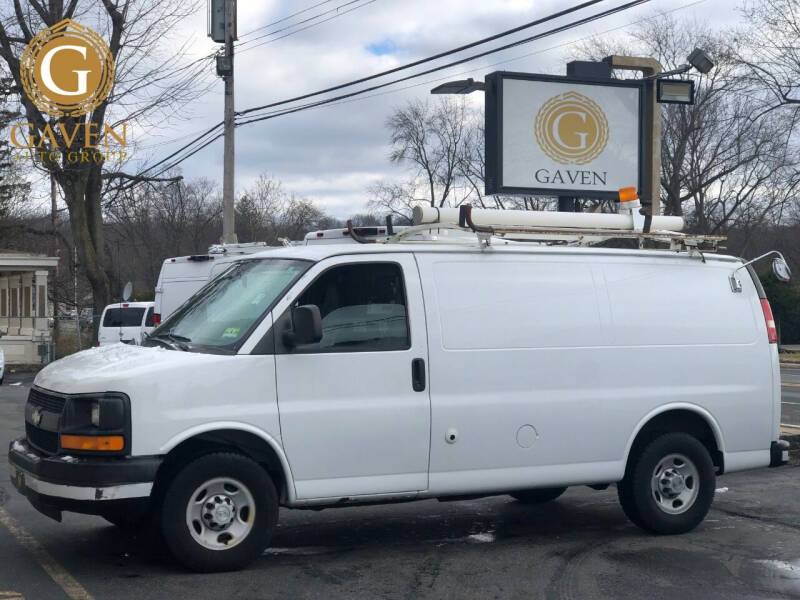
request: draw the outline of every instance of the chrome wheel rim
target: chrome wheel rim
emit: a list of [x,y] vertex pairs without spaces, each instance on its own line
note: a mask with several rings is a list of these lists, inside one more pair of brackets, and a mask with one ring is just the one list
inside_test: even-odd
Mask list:
[[668,455],[661,459],[654,469],[651,481],[651,489],[653,498],[660,509],[664,512],[671,515],[682,514],[691,508],[696,501],[699,491],[700,482],[698,469],[690,459],[682,454],[673,453]]
[[193,539],[203,547],[210,550],[227,550],[241,543],[251,532],[256,514],[255,502],[252,494],[248,488],[238,480],[228,477],[219,477],[207,481],[197,487],[189,499],[186,511],[186,522]]

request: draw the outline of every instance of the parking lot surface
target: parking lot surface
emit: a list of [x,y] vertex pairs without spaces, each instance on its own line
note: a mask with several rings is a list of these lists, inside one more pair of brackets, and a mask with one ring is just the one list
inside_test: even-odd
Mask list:
[[[800,598],[800,468],[792,466],[720,476],[714,505],[705,522],[691,534],[669,537],[648,536],[628,522],[619,507],[613,486],[604,492],[575,487],[553,503],[537,507],[524,506],[507,496],[447,503],[432,501],[372,507],[331,509],[319,512],[282,510],[272,547],[251,567],[243,572],[209,575],[189,574],[171,561],[158,539],[147,533],[127,535],[99,518],[65,513],[62,524],[38,514],[10,485],[6,451],[10,440],[23,434],[23,407],[33,376],[9,374],[0,395],[0,598],[30,599],[269,598],[649,598]],[[800,424],[800,368],[783,370],[783,387],[783,423]]]

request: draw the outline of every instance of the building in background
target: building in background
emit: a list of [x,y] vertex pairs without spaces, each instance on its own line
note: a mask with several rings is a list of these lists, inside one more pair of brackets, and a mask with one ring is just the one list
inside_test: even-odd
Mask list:
[[4,350],[6,364],[37,364],[43,362],[49,354],[42,351],[50,348],[52,340],[51,329],[49,324],[52,311],[48,297],[48,280],[49,270],[57,267],[58,259],[54,257],[0,249],[0,347]]

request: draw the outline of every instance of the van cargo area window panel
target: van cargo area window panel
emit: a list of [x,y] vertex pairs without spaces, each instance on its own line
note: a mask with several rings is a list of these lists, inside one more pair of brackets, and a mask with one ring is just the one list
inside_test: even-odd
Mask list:
[[643,145],[646,141],[642,125],[644,86],[642,80],[594,80],[569,77],[494,71],[486,77],[485,140],[485,193],[583,197],[616,199],[620,188],[636,186],[640,190],[643,179]]

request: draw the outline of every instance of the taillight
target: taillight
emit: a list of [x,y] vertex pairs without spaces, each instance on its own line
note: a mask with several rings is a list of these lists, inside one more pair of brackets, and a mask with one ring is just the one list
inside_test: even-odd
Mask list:
[[153,316],[153,322],[154,326],[157,326],[161,324],[161,315],[158,313],[154,313]]
[[768,339],[769,343],[778,343],[778,334],[770,304],[768,300],[763,297],[760,301],[767,329]]

